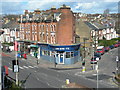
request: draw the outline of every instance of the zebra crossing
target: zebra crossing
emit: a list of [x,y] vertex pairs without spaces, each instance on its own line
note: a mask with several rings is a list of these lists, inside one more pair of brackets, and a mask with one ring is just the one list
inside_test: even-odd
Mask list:
[[[37,66],[19,66],[19,69],[24,70],[24,69],[28,69],[39,68]],[[10,67],[8,67],[8,70],[12,71],[13,69]]]

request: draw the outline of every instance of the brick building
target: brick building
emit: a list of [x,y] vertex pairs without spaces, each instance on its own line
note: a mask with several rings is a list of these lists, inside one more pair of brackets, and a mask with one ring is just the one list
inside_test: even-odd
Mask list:
[[[25,10],[25,11],[24,15],[20,15],[22,16],[18,19],[18,21],[20,25],[20,39],[23,40],[28,40],[33,41],[44,42],[50,44],[68,45],[75,43],[75,18],[74,20],[75,16],[74,18],[73,13],[71,10],[69,6],[66,6],[65,5],[61,6],[61,7],[57,9],[54,7],[53,6],[50,10],[42,11],[38,10],[34,10],[34,12],[28,12],[28,10]],[[62,35],[62,39],[61,37]]]
[[57,9],[54,7],[53,6],[50,10],[42,11],[38,10],[38,9],[33,11],[35,12],[30,12],[27,10],[26,9],[24,15],[21,15],[19,19],[18,17],[18,21],[20,25],[20,40],[33,41],[37,41],[39,47],[38,51],[39,51],[38,57],[40,58],[44,57],[43,58],[50,61],[55,62],[59,64],[72,64],[78,61],[80,57],[79,56],[80,51],[79,53],[80,44],[76,44],[75,24],[75,18],[71,9],[69,6],[64,5]]

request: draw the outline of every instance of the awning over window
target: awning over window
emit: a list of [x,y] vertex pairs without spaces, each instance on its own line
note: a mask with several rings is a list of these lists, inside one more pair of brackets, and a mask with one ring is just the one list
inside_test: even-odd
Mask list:
[[30,45],[29,44],[28,48],[33,47],[38,48],[38,46],[36,45],[32,45],[34,44]]

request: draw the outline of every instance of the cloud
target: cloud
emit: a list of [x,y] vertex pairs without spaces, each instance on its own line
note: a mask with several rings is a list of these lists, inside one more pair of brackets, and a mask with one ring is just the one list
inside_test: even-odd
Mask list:
[[91,2],[93,3],[78,3],[76,7],[75,5],[75,9],[83,8],[84,9],[89,9],[95,6],[97,6],[97,3],[95,2]]
[[104,0],[104,2],[119,2],[120,0]]
[[[115,11],[113,12],[117,12],[116,8],[117,4],[117,2],[112,2],[112,0],[98,0],[100,1],[92,0],[40,0],[42,1],[38,0],[15,0],[17,1],[13,0],[15,1],[11,0],[4,0],[5,2],[2,1],[2,12],[4,13],[8,13],[6,14],[10,13],[19,14],[23,14],[23,11],[27,9],[27,10],[32,11],[36,9],[45,10],[49,9],[53,6],[57,6],[55,7],[58,8],[62,5],[65,4],[71,6],[72,11],[76,12],[91,13],[103,13],[104,10],[108,8],[111,12]],[[113,1],[118,1],[116,0],[115,0]],[[106,1],[111,1],[109,2]],[[72,2],[69,2],[70,1]],[[80,2],[77,2],[78,1]]]

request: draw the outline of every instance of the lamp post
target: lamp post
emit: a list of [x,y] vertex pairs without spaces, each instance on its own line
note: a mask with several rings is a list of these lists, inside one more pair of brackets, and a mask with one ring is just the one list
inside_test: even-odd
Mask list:
[[2,71],[2,56],[1,43],[1,34],[5,33],[3,32],[5,31],[0,30],[0,90],[2,90],[2,80],[1,76],[2,74],[1,69]]
[[[99,86],[98,82],[99,78],[98,73],[99,72],[98,69],[99,65],[98,67],[98,61],[96,66],[97,76],[97,90]],[[99,59],[100,58],[96,58],[97,62]]]
[[83,38],[84,44],[84,54],[82,64],[83,68],[82,66],[82,72],[85,72],[85,55],[86,57],[85,52],[85,41],[90,39],[86,38]]
[[83,38],[84,44],[84,59],[86,55],[85,54],[85,49],[86,45],[85,47],[85,41],[90,39],[87,38]]

